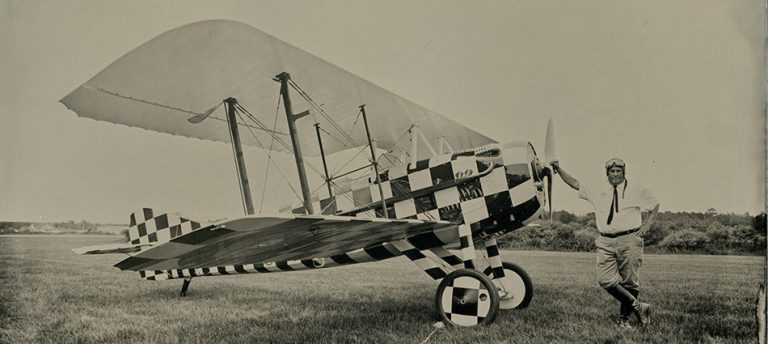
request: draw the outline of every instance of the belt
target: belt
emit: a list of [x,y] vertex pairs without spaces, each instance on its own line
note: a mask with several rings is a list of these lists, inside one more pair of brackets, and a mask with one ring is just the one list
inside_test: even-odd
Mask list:
[[637,228],[631,229],[624,231],[612,233],[605,233],[599,232],[600,235],[604,237],[613,238],[637,232],[641,228]]

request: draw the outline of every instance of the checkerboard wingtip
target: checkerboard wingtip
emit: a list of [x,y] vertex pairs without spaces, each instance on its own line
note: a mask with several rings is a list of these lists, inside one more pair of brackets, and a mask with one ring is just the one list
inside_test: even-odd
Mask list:
[[130,243],[134,245],[153,243],[163,243],[168,242],[172,239],[199,229],[206,226],[203,223],[191,220],[175,215],[157,211],[151,208],[142,208],[130,214],[130,226],[128,232]]

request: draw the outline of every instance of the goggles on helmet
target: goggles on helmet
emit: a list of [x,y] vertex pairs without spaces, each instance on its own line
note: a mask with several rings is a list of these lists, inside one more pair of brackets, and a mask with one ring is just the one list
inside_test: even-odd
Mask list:
[[611,169],[609,168],[616,167],[625,168],[625,164],[623,160],[618,158],[614,158],[610,159],[606,162],[605,167],[607,169]]

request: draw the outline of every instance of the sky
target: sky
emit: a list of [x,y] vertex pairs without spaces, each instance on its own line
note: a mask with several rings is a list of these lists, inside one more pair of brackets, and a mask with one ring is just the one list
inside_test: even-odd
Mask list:
[[[205,221],[243,215],[230,145],[174,136],[80,118],[58,101],[121,56],[150,39],[178,26],[209,19],[230,19],[246,23],[499,141],[528,140],[542,151],[548,118],[554,119],[559,160],[563,168],[583,182],[605,182],[603,164],[609,157],[620,156],[627,162],[627,179],[647,185],[661,201],[661,210],[680,211],[761,212],[765,206],[765,9],[761,1],[422,1],[222,1],[26,1],[0,0],[0,145],[0,221],[80,221],[124,223],[135,208],[154,207]],[[286,204],[300,202],[274,168],[266,174],[267,153],[246,147],[246,158],[256,207],[269,214]],[[592,209],[563,183],[554,185],[555,208],[582,214]],[[277,154],[274,161],[294,185],[298,185],[291,157]]]

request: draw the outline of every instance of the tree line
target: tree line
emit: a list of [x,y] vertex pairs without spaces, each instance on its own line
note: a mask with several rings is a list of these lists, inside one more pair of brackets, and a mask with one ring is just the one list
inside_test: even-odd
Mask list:
[[95,223],[91,223],[84,220],[79,222],[72,220],[64,222],[43,223],[35,222],[24,222],[0,221],[0,234],[5,234],[25,232],[29,231],[32,228],[41,228],[45,225],[61,230],[84,233],[88,233],[96,231],[99,225]]
[[[718,213],[712,208],[703,213],[695,212],[660,212],[654,224],[644,237],[646,252],[653,253],[727,254],[752,255],[766,255],[766,216],[764,212],[754,216],[748,214]],[[499,244],[502,248],[559,251],[595,251],[594,241],[598,235],[594,213],[583,215],[575,215],[566,211],[555,211],[552,220],[540,220],[537,225],[521,228],[499,239]],[[77,221],[51,223],[52,227],[84,233],[95,232],[99,225],[85,221],[78,222]],[[22,232],[34,224],[39,227],[41,223],[25,222],[0,222],[0,234]]]
[[[764,212],[754,216],[747,214],[719,214],[713,208],[704,213],[692,212],[660,212],[655,222],[644,237],[645,251],[651,253],[721,254],[754,255],[766,255],[766,216]],[[594,213],[578,216],[565,211],[555,211],[551,222],[543,219],[537,226],[530,226],[519,229],[499,240],[501,247],[515,249],[529,249],[559,251],[595,251],[594,242],[598,235]]]

